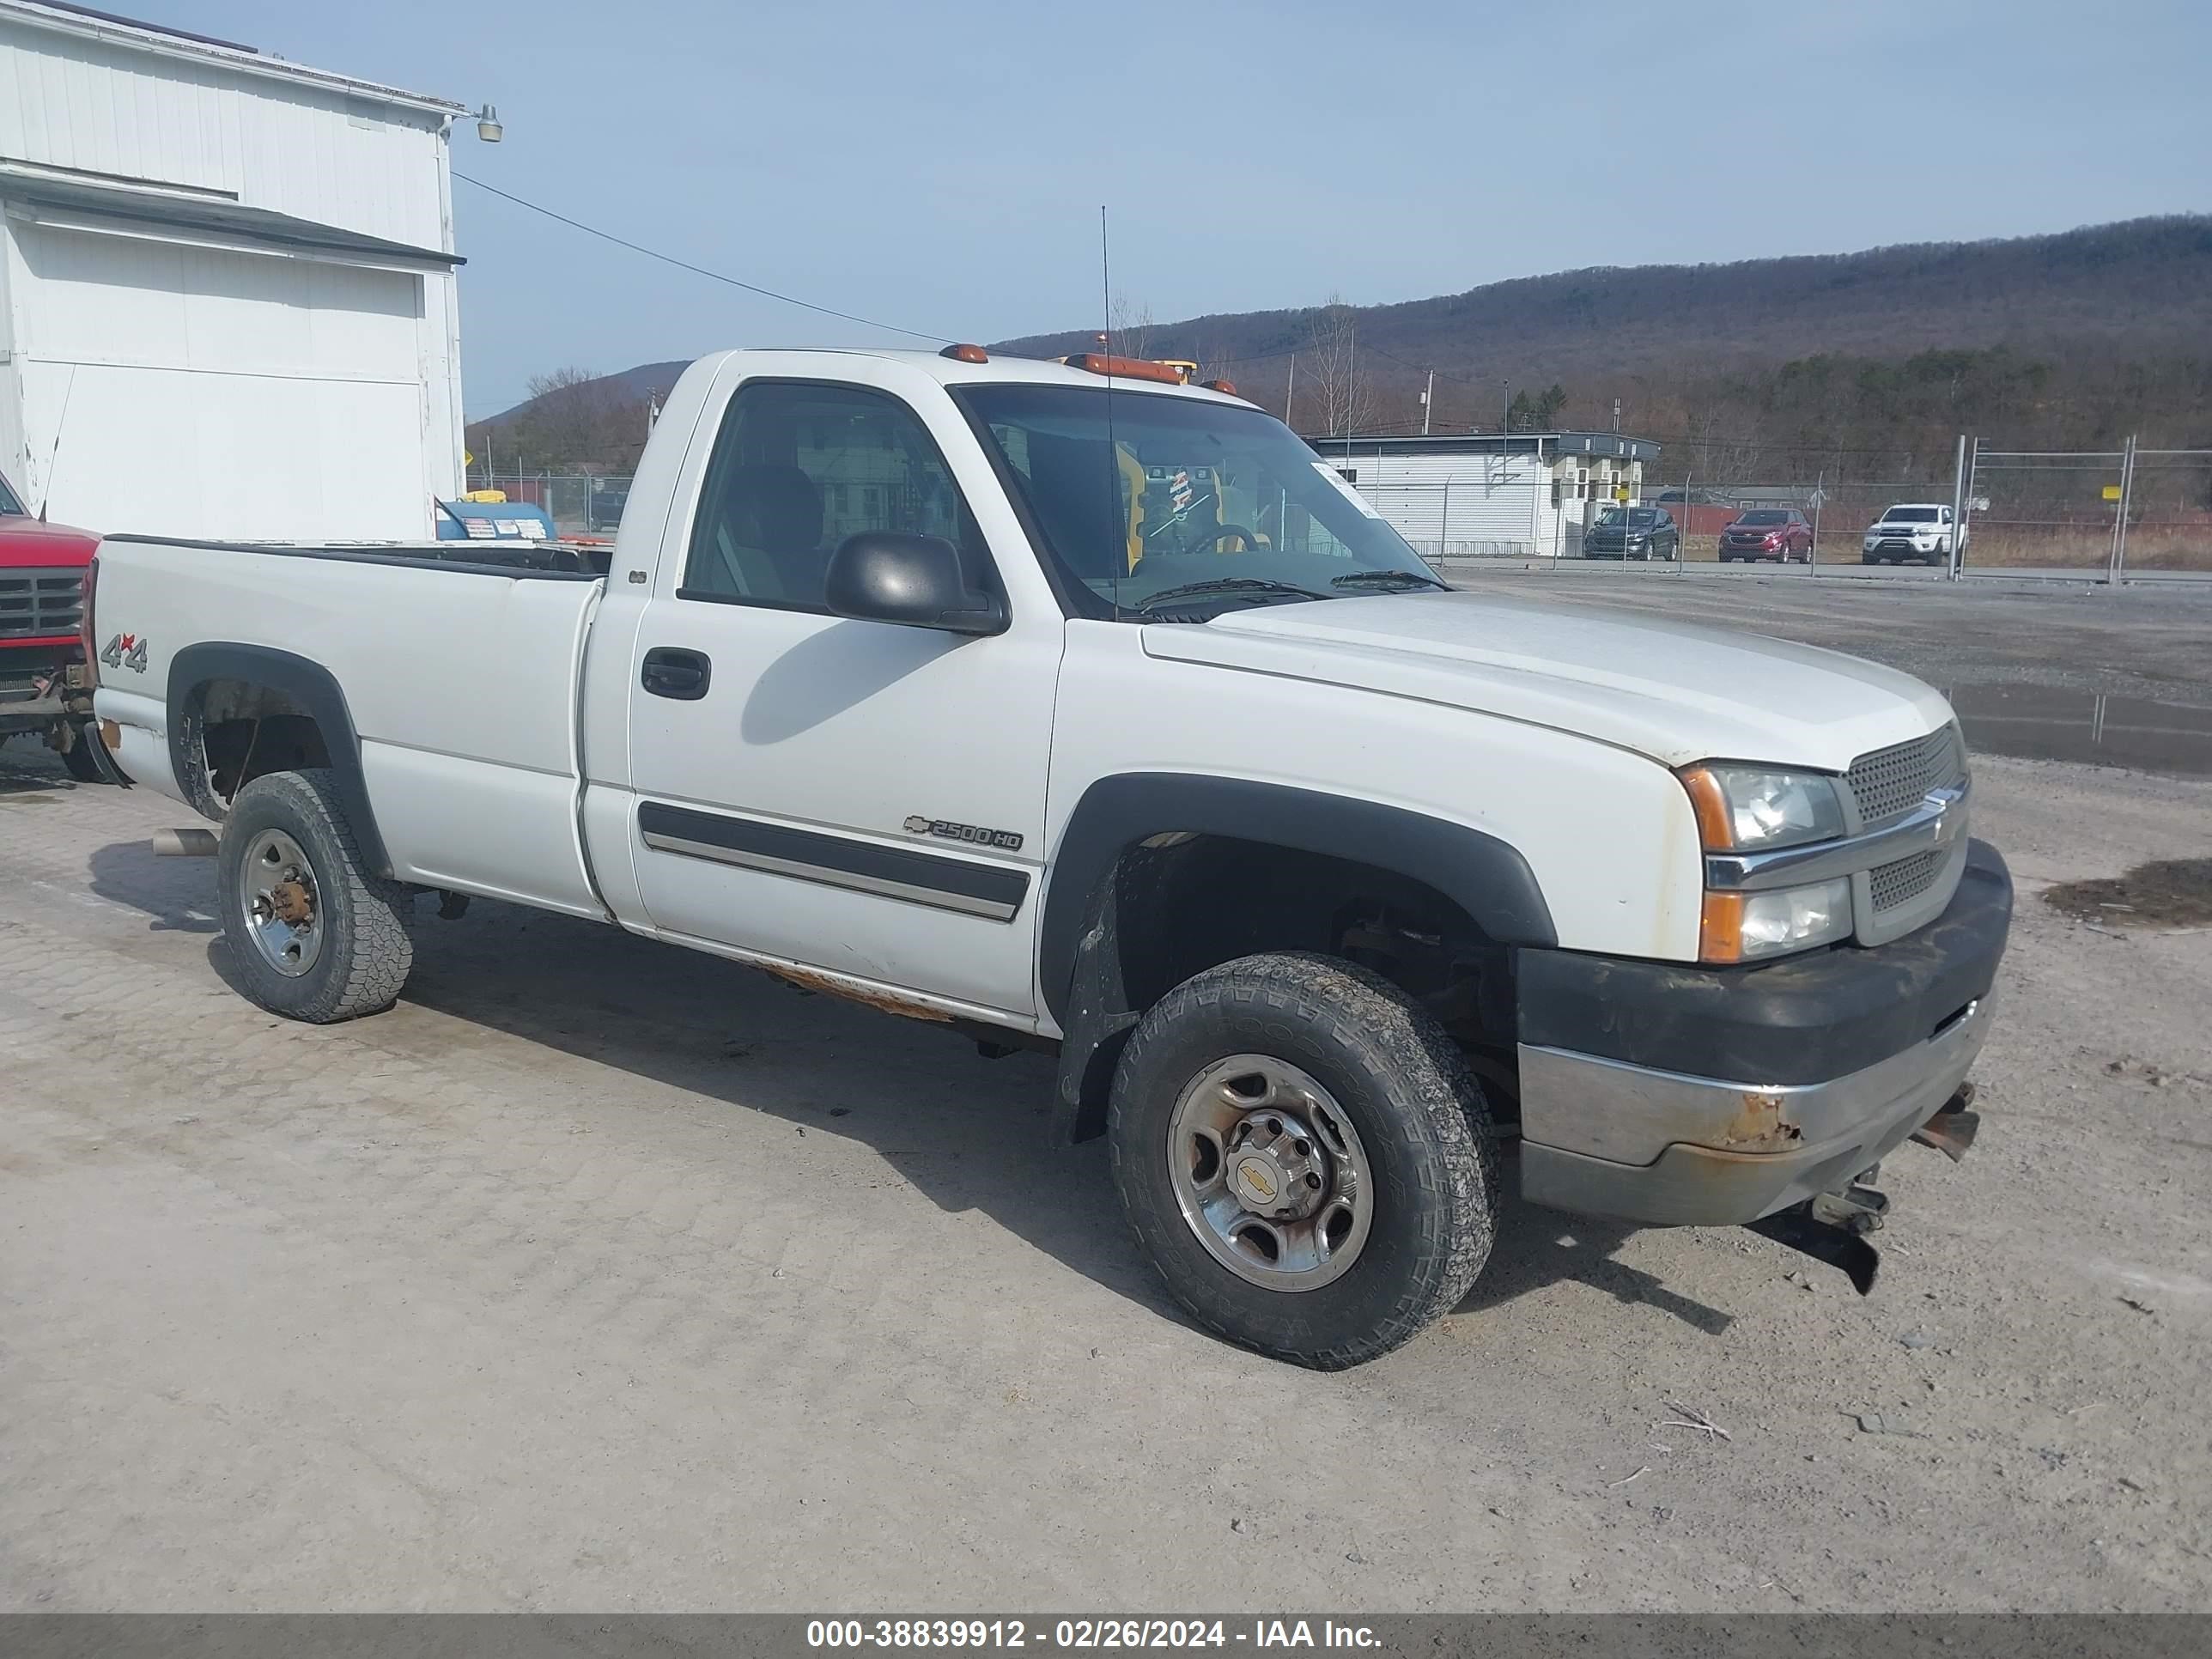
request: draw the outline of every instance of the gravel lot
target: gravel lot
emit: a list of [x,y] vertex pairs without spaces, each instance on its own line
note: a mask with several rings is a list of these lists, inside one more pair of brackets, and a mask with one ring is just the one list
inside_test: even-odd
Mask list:
[[[2212,1609],[2212,931],[2068,920],[2033,896],[2045,884],[2212,852],[2212,782],[1990,757],[1978,763],[1978,827],[2011,858],[2023,897],[1983,1082],[1983,1141],[1961,1167],[1909,1147],[1884,1172],[1897,1207],[1876,1294],[1740,1231],[1626,1232],[1515,1206],[1487,1276],[1462,1311],[1398,1353],[1352,1374],[1315,1376],[1228,1350],[1182,1324],[1132,1250],[1097,1145],[1059,1153],[1042,1145],[1048,1061],[984,1059],[951,1036],[606,929],[487,904],[425,932],[408,999],[390,1015],[323,1030],[275,1021],[228,989],[207,861],[153,859],[146,836],[186,816],[150,793],[79,788],[20,744],[0,762],[0,1608],[99,1609]],[[1852,623],[1801,615],[1807,637],[1919,628],[1890,607]],[[2183,683],[2147,645],[2127,672]],[[2008,611],[1996,657],[2033,660]],[[1686,1407],[1727,1434],[1679,1427]]]

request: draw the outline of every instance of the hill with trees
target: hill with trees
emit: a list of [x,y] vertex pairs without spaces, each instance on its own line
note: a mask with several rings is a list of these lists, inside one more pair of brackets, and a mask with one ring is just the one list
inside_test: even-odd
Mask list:
[[[1662,471],[1694,467],[1700,476],[1787,479],[1839,468],[1867,479],[1919,477],[1947,464],[1956,434],[1973,431],[2011,448],[2113,448],[2130,432],[2149,446],[2212,447],[2212,216],[2172,216],[2002,240],[1888,246],[1856,253],[1700,264],[1589,269],[1487,284],[1456,295],[1360,307],[1335,297],[1310,308],[1215,314],[1159,324],[1127,296],[1115,304],[1111,348],[1133,356],[1191,359],[1312,436],[1420,431],[1420,392],[1435,373],[1434,431],[1517,428],[1607,428],[1619,427],[1668,446]],[[603,379],[566,370],[489,424],[495,449],[536,465],[617,463],[642,441],[645,393],[672,386],[682,363],[651,364]],[[997,342],[992,350],[1044,357],[1097,349],[1097,331],[1073,330]]]

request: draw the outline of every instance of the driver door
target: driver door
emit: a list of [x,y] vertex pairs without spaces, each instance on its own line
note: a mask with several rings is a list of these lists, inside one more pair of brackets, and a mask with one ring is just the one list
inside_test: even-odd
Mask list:
[[[909,402],[874,386],[780,378],[742,381],[700,428],[707,451],[690,526],[672,523],[631,652],[629,699],[635,866],[646,911],[661,932],[937,997],[969,1013],[1025,1018],[1035,1012],[1032,942],[1042,867],[1047,763],[1064,621],[1025,588],[1009,594],[969,503],[995,487],[972,436],[950,422],[934,430]],[[826,563],[843,538],[869,529],[942,536],[959,547],[975,582],[1008,597],[1009,627],[979,638],[830,615],[822,599]]]

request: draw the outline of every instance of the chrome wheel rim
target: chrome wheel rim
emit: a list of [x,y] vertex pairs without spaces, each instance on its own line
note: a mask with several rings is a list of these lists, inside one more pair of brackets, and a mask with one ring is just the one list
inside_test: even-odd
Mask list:
[[1355,1263],[1370,1232],[1376,1182],[1357,1130],[1334,1097],[1304,1070],[1273,1056],[1244,1054],[1212,1062],[1189,1081],[1171,1113],[1164,1151],[1178,1208],[1194,1236],[1218,1262],[1247,1281],[1273,1291],[1294,1292],[1315,1290],[1338,1279]]
[[319,912],[319,888],[313,866],[296,841],[281,830],[258,831],[247,844],[240,867],[237,909],[242,931],[267,964],[287,977],[299,977],[311,971],[320,955],[324,931]]

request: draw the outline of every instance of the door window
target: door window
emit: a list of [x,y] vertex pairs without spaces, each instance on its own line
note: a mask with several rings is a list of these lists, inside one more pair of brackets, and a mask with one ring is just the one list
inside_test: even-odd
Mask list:
[[823,580],[830,556],[845,538],[861,531],[882,531],[940,537],[957,546],[976,586],[992,586],[979,531],[935,443],[912,410],[892,396],[857,386],[763,380],[742,386],[729,405],[709,459],[678,597],[824,613]]

